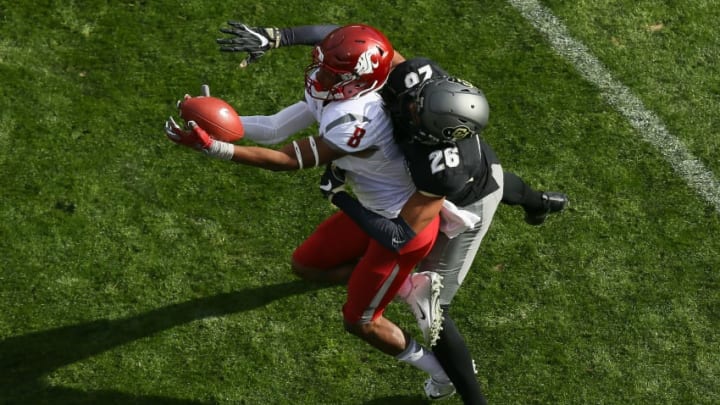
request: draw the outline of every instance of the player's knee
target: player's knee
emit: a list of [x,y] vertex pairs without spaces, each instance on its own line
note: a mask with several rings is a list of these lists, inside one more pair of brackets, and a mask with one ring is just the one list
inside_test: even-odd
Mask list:
[[333,277],[333,272],[327,270],[304,266],[300,264],[296,263],[291,263],[291,268],[293,273],[302,279],[308,281],[316,282],[335,283],[336,281]]
[[345,319],[344,324],[345,330],[350,333],[361,338],[372,334],[374,330],[374,324],[371,322],[363,322],[353,323],[346,320]]
[[335,284],[347,284],[353,269],[353,264],[347,264],[341,265],[331,268],[325,268],[306,265],[297,259],[293,258],[291,262],[291,269],[294,274],[303,279],[309,281],[321,282]]
[[294,274],[303,279],[308,280],[314,280],[316,277],[317,270],[303,265],[294,258],[291,261],[291,269]]

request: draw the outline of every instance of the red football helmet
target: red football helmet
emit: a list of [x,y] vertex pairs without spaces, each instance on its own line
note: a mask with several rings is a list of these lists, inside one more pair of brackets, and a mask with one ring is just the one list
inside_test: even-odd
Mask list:
[[314,48],[312,55],[313,61],[307,68],[305,73],[306,89],[313,98],[325,100],[339,100],[357,97],[371,91],[378,89],[384,85],[390,72],[394,51],[388,39],[379,31],[372,27],[360,24],[340,27],[328,34],[322,42]]

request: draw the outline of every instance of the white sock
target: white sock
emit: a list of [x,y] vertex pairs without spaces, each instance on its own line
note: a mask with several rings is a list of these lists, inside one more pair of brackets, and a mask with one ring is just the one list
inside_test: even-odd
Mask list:
[[450,381],[447,375],[433,353],[417,343],[414,338],[410,338],[407,348],[403,352],[396,356],[398,360],[409,364],[428,373],[435,381],[442,384],[447,383]]

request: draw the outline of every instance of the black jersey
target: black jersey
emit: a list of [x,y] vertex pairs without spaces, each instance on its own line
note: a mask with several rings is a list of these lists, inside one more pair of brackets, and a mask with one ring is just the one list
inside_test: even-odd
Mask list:
[[386,85],[382,89],[384,98],[386,95],[388,99],[395,98],[399,95],[415,90],[419,84],[431,78],[449,76],[449,74],[436,63],[430,59],[423,57],[417,57],[409,59],[394,67],[389,76]]
[[414,182],[419,191],[445,197],[458,206],[465,206],[478,200],[498,189],[500,187],[491,175],[490,165],[499,162],[492,148],[477,135],[452,143],[433,145],[428,145],[412,141],[412,131],[416,130],[410,123],[412,119],[408,114],[406,104],[414,98],[414,92],[422,82],[432,77],[449,76],[446,72],[433,61],[426,58],[412,58],[398,65],[392,71],[382,92],[383,98],[391,113],[396,139],[405,157]]
[[499,188],[498,184],[491,175],[490,164],[499,163],[493,149],[476,135],[451,144],[429,145],[404,142],[400,144],[414,183],[419,191],[445,197],[458,206],[464,206],[479,200]]

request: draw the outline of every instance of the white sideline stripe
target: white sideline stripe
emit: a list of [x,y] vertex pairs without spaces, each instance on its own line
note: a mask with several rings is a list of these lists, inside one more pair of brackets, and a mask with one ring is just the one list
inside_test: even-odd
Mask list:
[[592,55],[584,45],[570,36],[564,24],[547,9],[535,0],[508,0],[535,28],[545,35],[556,52],[570,61],[584,78],[598,87],[606,100],[623,115],[639,133],[643,139],[656,147],[676,172],[692,188],[720,212],[720,184],[711,171],[699,160],[690,153],[683,143],[669,132],[656,114],[646,109],[640,99],[633,95],[629,89],[614,78],[596,57]]

